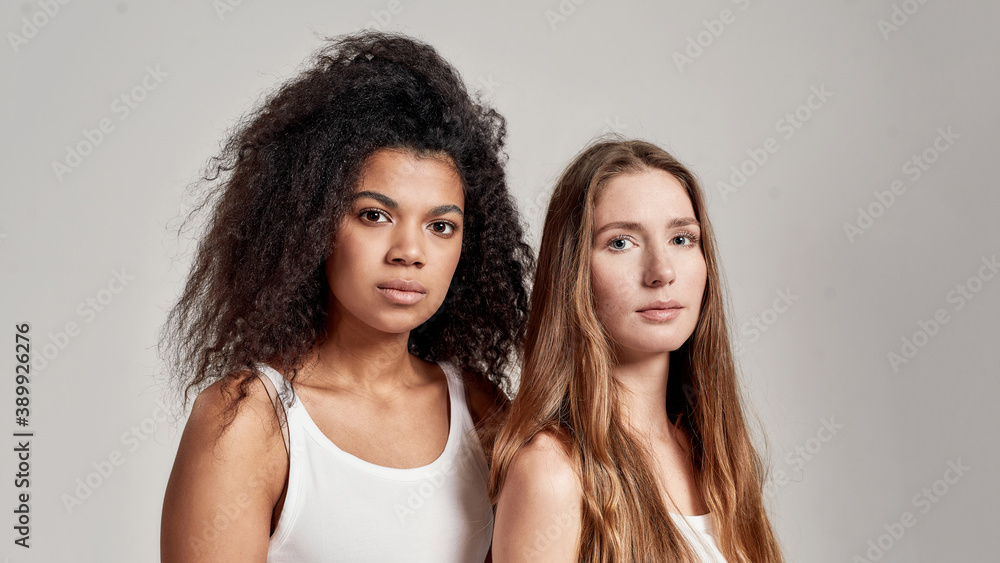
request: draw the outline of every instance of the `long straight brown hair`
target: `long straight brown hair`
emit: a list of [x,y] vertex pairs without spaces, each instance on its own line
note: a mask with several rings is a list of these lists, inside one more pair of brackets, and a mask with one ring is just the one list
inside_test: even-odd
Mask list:
[[614,364],[613,345],[597,317],[591,289],[590,261],[595,204],[602,189],[613,177],[659,169],[673,175],[686,190],[701,226],[701,248],[707,267],[707,279],[699,319],[691,338],[670,356],[666,405],[668,415],[687,435],[697,484],[716,523],[721,551],[729,562],[783,562],[763,501],[764,467],[750,438],[744,416],[728,334],[714,235],[696,176],[667,152],[648,142],[615,140],[595,143],[576,157],[557,183],[547,211],[532,294],[520,387],[494,449],[489,488],[495,504],[515,454],[538,433],[546,430],[561,437],[580,477],[583,492],[579,562],[697,561],[659,495],[658,477],[652,472],[647,452],[622,423],[619,397],[623,391],[611,372]]

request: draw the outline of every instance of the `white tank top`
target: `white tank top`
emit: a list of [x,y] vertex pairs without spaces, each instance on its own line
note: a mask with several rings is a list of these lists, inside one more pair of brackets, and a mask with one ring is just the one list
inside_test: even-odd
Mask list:
[[693,516],[670,513],[671,518],[684,536],[684,538],[691,547],[698,560],[704,563],[726,563],[726,559],[719,550],[717,542],[717,534],[711,514]]
[[[268,563],[429,561],[438,562],[483,562],[492,540],[493,514],[487,491],[488,466],[467,406],[461,373],[449,363],[439,363],[447,378],[451,416],[447,443],[442,454],[428,465],[409,469],[390,468],[369,463],[340,449],[321,432],[296,395],[286,413],[289,445],[289,472],[286,498],[275,530],[269,541]],[[259,368],[271,379],[286,405],[291,388],[282,375],[263,363]]]

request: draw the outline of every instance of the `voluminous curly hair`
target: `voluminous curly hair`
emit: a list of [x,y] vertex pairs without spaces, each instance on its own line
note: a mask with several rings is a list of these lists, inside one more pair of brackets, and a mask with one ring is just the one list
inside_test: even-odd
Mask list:
[[[293,380],[308,351],[325,338],[328,286],[323,269],[338,227],[348,209],[365,160],[379,149],[404,149],[419,155],[447,154],[457,167],[465,193],[464,228],[461,257],[443,305],[434,316],[410,333],[409,351],[428,361],[451,361],[472,377],[489,381],[508,392],[508,370],[519,358],[528,305],[525,281],[535,266],[514,202],[506,187],[503,146],[507,130],[503,116],[470,96],[456,70],[430,46],[403,36],[370,31],[333,39],[315,55],[310,66],[271,95],[236,126],[218,156],[212,158],[200,183],[209,186],[207,197],[192,213],[212,209],[184,290],[163,327],[161,345],[170,372],[183,390],[183,402],[217,379],[256,372],[256,362],[269,362]],[[251,378],[242,378],[233,408],[247,395]]]

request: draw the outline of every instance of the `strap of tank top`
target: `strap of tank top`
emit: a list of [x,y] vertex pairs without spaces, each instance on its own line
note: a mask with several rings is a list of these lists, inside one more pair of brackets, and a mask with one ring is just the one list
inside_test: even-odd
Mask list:
[[278,419],[286,452],[290,454],[288,426],[286,412],[284,406],[281,401],[273,382],[268,376],[263,373],[258,373],[258,377],[263,384],[271,401]]

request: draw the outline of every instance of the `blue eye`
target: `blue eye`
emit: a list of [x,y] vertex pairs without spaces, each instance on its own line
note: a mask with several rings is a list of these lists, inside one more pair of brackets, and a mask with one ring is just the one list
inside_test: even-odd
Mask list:
[[680,233],[671,239],[673,243],[679,246],[690,246],[697,245],[699,240],[698,236],[692,233]]
[[615,251],[624,251],[629,249],[635,244],[626,237],[622,236],[621,237],[617,237],[611,240],[606,245],[611,249]]

